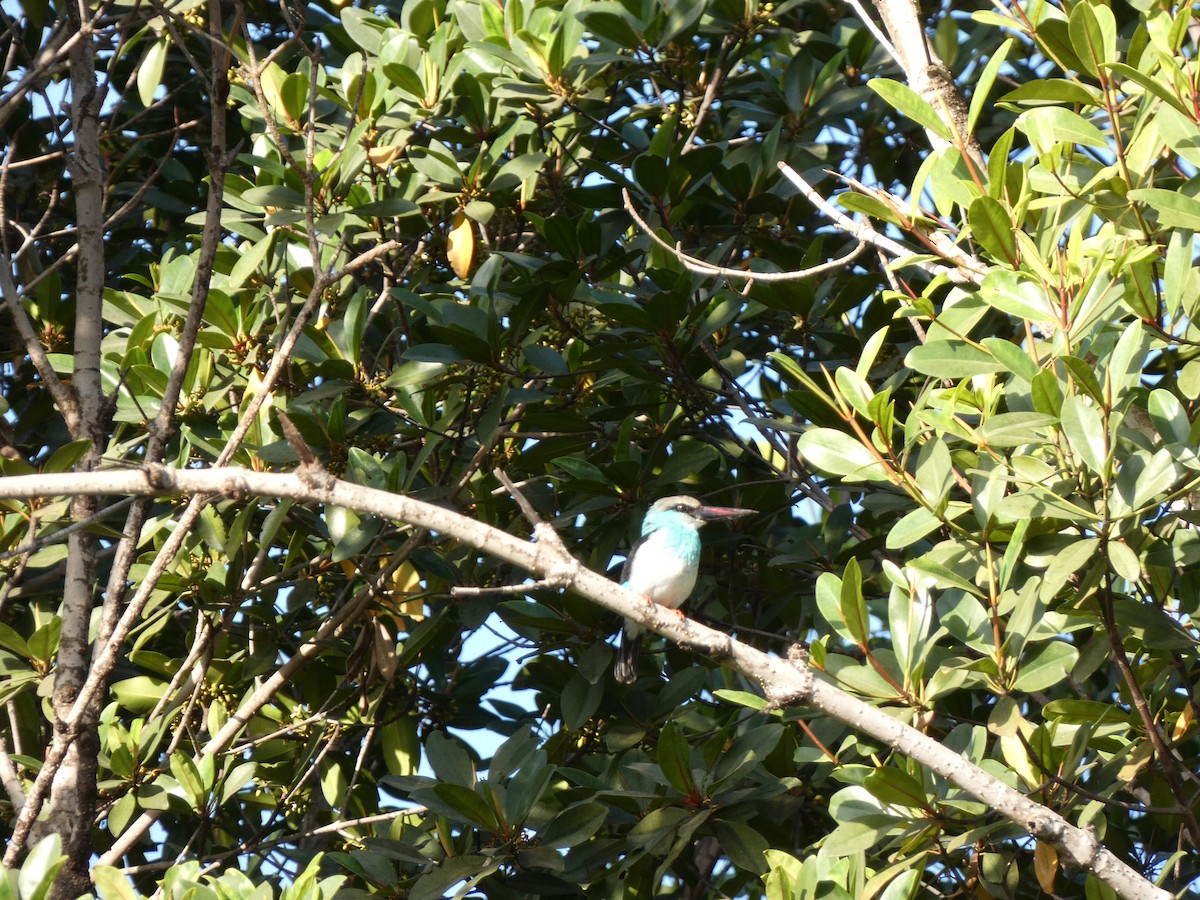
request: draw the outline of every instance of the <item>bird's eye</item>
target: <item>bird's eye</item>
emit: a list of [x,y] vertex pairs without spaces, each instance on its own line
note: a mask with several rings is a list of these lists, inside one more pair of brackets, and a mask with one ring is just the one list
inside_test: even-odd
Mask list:
[[680,503],[675,506],[675,510],[681,512],[690,513],[692,508],[685,504]]

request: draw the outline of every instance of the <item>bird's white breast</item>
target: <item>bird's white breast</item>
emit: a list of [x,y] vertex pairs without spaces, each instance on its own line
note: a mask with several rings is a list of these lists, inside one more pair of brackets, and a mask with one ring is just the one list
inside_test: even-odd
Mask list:
[[658,604],[672,608],[678,608],[691,592],[695,584],[697,573],[696,559],[699,541],[694,532],[688,532],[686,537],[693,538],[697,546],[696,553],[680,553],[678,535],[672,538],[665,529],[659,529],[646,537],[631,560],[627,583],[631,590],[649,598]]

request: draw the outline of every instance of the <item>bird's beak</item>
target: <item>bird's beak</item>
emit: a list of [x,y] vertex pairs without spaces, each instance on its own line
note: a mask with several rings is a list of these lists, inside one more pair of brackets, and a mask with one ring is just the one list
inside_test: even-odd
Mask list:
[[757,510],[741,508],[736,508],[709,506],[701,506],[694,511],[695,515],[706,521],[735,519],[752,514],[757,512]]

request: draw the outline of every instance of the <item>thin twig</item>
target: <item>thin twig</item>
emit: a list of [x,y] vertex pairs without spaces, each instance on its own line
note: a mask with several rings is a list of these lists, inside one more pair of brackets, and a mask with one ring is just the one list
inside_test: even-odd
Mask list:
[[657,235],[638,213],[627,188],[622,188],[622,195],[625,208],[643,233],[659,246],[674,255],[685,268],[697,274],[769,283],[799,281],[825,274],[848,265],[866,249],[867,242],[860,237],[858,245],[847,254],[839,258],[807,269],[784,272],[753,272],[714,265],[683,253],[677,247],[673,247]]
[[[877,247],[895,259],[903,259],[915,255],[909,248],[881,234],[867,222],[858,222],[847,216],[827,201],[797,172],[785,162],[778,162],[779,169],[821,213],[827,217],[837,228]],[[982,281],[983,273],[957,266],[950,268],[939,266],[924,260],[911,260],[910,264],[931,275],[942,275],[957,283],[969,282],[977,284]]]
[[84,519],[76,521],[53,533],[40,538],[36,538],[17,548],[0,553],[0,560],[4,560],[27,553],[31,553],[67,539],[72,534],[78,531],[89,527],[108,515],[130,505],[135,498],[127,497],[98,511]]
[[[341,820],[306,831],[287,835],[256,843],[244,841],[236,848],[201,858],[199,862],[204,863],[217,862],[236,856],[248,853],[259,853],[277,846],[331,833],[340,833],[350,829],[389,821],[409,815],[425,815],[429,811],[423,805],[371,815],[349,820]],[[120,870],[124,875],[136,875],[164,870],[174,865],[174,860],[164,860],[151,863],[127,867]]]

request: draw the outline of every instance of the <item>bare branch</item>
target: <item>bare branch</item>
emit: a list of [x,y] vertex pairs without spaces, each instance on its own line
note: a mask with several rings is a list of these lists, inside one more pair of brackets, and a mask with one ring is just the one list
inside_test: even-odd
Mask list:
[[[784,162],[779,162],[778,167],[809,201],[838,228],[880,249],[894,259],[903,260],[914,255],[909,248],[879,233],[869,223],[856,221],[847,216],[822,197],[800,174]],[[982,281],[984,272],[972,269],[957,261],[954,268],[946,268],[921,260],[914,260],[906,264],[913,265],[930,275],[942,275],[957,283],[969,282],[977,284]]]
[[848,265],[866,249],[867,242],[860,236],[858,245],[847,254],[834,260],[801,270],[774,273],[749,271],[718,266],[685,254],[677,247],[673,247],[657,235],[639,214],[627,189],[622,187],[622,195],[625,208],[643,233],[659,246],[676,257],[685,268],[697,274],[746,280],[767,283],[799,281],[825,274]]

